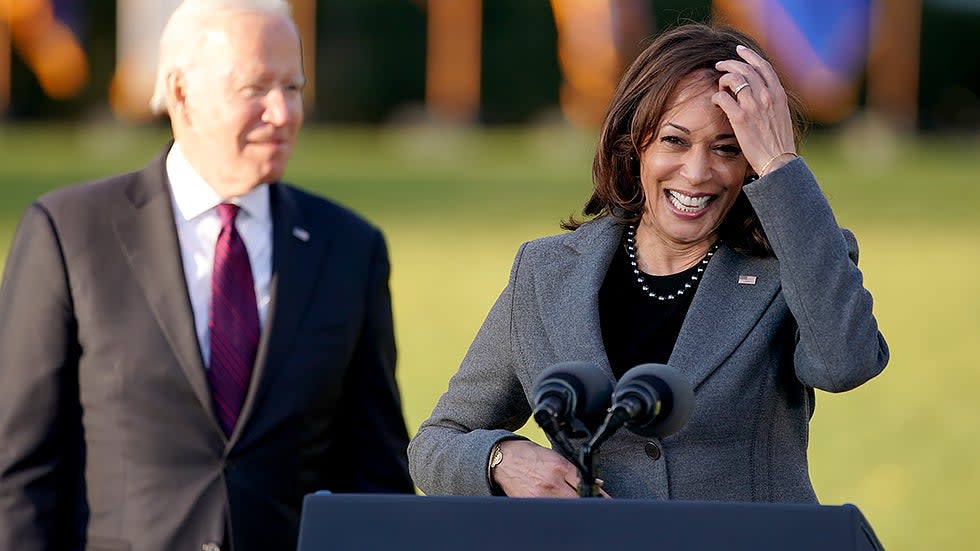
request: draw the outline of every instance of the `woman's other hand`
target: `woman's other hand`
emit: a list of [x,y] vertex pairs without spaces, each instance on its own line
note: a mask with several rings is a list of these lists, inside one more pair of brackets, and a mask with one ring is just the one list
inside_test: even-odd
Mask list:
[[[578,486],[580,477],[576,467],[556,452],[528,440],[508,440],[499,444],[503,460],[491,471],[492,481],[497,485],[510,497],[546,497],[569,498],[578,497]],[[603,497],[610,497],[605,491],[601,490]]]

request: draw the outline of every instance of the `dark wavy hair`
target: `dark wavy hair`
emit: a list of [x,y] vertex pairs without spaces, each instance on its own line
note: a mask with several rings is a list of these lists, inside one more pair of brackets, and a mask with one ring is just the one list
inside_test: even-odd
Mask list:
[[[594,192],[583,208],[583,215],[597,218],[610,216],[624,223],[637,223],[644,211],[645,195],[638,176],[641,153],[654,136],[675,93],[679,81],[693,72],[703,72],[717,82],[722,73],[715,69],[715,62],[730,59],[741,59],[736,53],[736,46],[740,44],[749,47],[772,64],[771,59],[751,37],[733,28],[715,24],[689,23],[664,32],[650,42],[627,69],[616,90],[601,128],[593,165]],[[728,246],[744,254],[755,256],[771,256],[772,249],[760,223],[745,194],[741,192],[719,227],[719,236]],[[787,88],[786,93],[794,130],[794,139],[798,146],[807,125],[802,102],[797,95]],[[573,230],[585,223],[572,217],[561,224],[563,228]]]

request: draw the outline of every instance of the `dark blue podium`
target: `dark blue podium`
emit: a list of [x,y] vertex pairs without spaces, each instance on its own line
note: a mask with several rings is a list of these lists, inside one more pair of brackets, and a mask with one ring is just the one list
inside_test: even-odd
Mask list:
[[731,503],[600,499],[522,499],[495,497],[427,497],[417,496],[316,493],[304,498],[298,551],[327,551],[404,549],[490,551],[521,549],[542,550],[646,549],[667,550],[710,550],[877,551],[883,549],[861,512],[854,505],[832,506],[785,504]]

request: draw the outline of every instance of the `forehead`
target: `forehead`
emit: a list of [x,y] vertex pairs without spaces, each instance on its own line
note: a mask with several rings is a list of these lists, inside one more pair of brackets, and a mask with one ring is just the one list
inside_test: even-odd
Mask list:
[[246,12],[229,14],[217,20],[206,30],[206,45],[202,53],[203,61],[218,65],[214,68],[224,73],[247,73],[273,71],[279,73],[302,72],[300,40],[295,27],[289,19],[282,15]]
[[675,86],[668,100],[667,105],[668,109],[685,102],[706,92],[714,92],[717,88],[717,84],[719,75],[706,70],[700,70],[689,73],[680,79]]
[[661,125],[667,122],[685,120],[697,127],[730,128],[730,123],[721,108],[711,102],[712,95],[718,91],[717,85],[718,76],[708,71],[697,71],[687,75],[678,82],[666,105]]

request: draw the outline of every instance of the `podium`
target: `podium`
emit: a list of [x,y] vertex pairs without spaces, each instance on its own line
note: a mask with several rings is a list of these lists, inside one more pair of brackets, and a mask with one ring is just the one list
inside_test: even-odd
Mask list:
[[854,505],[832,506],[793,504],[699,502],[601,499],[524,499],[497,497],[455,497],[365,494],[333,494],[322,492],[305,496],[302,514],[298,551],[321,551],[423,549],[430,551],[497,551],[513,549],[558,550],[614,549],[707,550],[879,551],[883,548],[859,510]]

